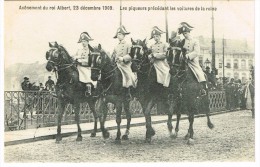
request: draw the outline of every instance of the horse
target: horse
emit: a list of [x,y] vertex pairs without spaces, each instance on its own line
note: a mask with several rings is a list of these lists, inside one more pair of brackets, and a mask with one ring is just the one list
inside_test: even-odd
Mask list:
[[92,131],[91,135],[92,137],[96,135],[97,127],[97,117],[100,121],[100,127],[104,138],[109,138],[109,133],[104,125],[104,117],[107,114],[99,111],[103,111],[104,107],[102,102],[104,99],[102,95],[92,96],[86,96],[85,94],[86,88],[87,90],[86,84],[79,81],[79,74],[76,66],[77,64],[69,54],[66,49],[62,46],[56,42],[54,43],[49,43],[50,49],[46,53],[46,60],[48,61],[46,67],[47,71],[56,71],[57,81],[55,88],[56,94],[59,111],[58,113],[56,143],[58,143],[62,140],[61,131],[61,122],[65,107],[68,103],[72,103],[75,114],[75,119],[77,123],[78,132],[76,141],[82,141],[80,122],[80,114],[79,116],[80,108],[80,103],[84,102],[88,103],[90,108],[93,113],[95,121],[93,133]]
[[121,141],[121,130],[120,128],[122,111],[123,107],[126,114],[127,123],[126,130],[123,136],[122,137],[123,140],[128,140],[129,138],[130,131],[131,115],[129,108],[129,103],[131,99],[130,91],[133,89],[129,88],[126,88],[122,86],[122,76],[121,71],[120,71],[115,63],[107,54],[102,48],[102,47],[99,43],[98,47],[93,48],[95,49],[93,50],[99,54],[91,55],[90,57],[91,75],[91,79],[94,81],[98,81],[100,82],[102,86],[102,91],[104,95],[105,93],[105,104],[110,103],[114,104],[116,111],[117,134],[116,136],[115,143],[120,145]]
[[131,39],[132,45],[130,55],[132,58],[132,63],[133,61],[132,67],[133,71],[137,73],[138,82],[135,95],[141,104],[142,105],[146,121],[146,133],[145,142],[151,143],[151,138],[155,135],[155,131],[152,127],[151,118],[151,111],[153,107],[157,104],[157,111],[158,109],[158,105],[160,102],[165,106],[164,111],[168,116],[167,126],[171,137],[174,138],[174,134],[172,132],[173,127],[172,124],[172,117],[175,111],[177,111],[180,103],[179,104],[178,87],[176,77],[172,77],[170,82],[170,86],[168,88],[163,86],[162,84],[157,83],[157,78],[155,69],[152,62],[148,59],[148,55],[152,52],[147,47],[146,40],[141,40],[139,39],[135,40]]
[[200,113],[201,111],[205,113],[207,117],[207,124],[210,129],[214,129],[214,126],[210,119],[210,112],[208,94],[208,90],[206,91],[206,95],[201,95],[201,87],[195,76],[190,68],[187,63],[185,55],[185,50],[182,48],[184,44],[181,40],[173,40],[169,39],[170,46],[167,53],[168,61],[170,68],[170,72],[172,75],[177,77],[178,85],[181,97],[179,110],[177,113],[177,119],[175,131],[175,136],[176,138],[179,128],[179,123],[182,113],[188,114],[189,126],[188,132],[185,136],[185,139],[188,140],[188,144],[193,144],[194,142],[193,136],[194,134],[193,128],[194,116],[196,113]]

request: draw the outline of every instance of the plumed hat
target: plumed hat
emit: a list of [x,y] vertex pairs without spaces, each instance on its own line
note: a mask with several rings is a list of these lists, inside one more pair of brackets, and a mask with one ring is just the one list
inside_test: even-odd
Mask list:
[[89,35],[87,32],[82,32],[84,33],[81,33],[78,43],[81,43],[83,41],[92,41],[93,40]]
[[154,26],[152,32],[151,31],[151,36],[150,41],[152,39],[154,35],[161,35],[162,33],[166,33],[161,30],[156,26]]
[[117,34],[120,33],[126,35],[130,34],[130,32],[127,32],[127,31],[124,26],[120,26],[117,30],[116,34],[115,34],[114,38],[117,38]]
[[181,34],[185,32],[191,32],[189,31],[193,30],[194,27],[193,27],[187,23],[186,22],[182,22],[181,24],[180,22],[180,27],[178,29],[178,34]]

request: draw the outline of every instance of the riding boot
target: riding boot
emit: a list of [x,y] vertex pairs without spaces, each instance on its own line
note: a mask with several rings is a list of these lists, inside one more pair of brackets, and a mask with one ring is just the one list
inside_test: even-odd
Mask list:
[[201,90],[200,88],[200,94],[201,96],[205,96],[207,94],[206,89],[207,89],[207,85],[205,81],[201,82],[200,81],[200,86]]

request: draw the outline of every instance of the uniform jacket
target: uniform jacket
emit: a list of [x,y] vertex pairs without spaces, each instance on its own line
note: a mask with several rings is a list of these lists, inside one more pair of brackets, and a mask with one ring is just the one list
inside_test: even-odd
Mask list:
[[93,50],[91,46],[89,44],[88,47],[83,48],[78,50],[75,56],[76,59],[78,59],[78,61],[81,65],[86,66],[88,66],[88,63],[89,55]]
[[130,53],[131,45],[129,44],[124,40],[122,40],[114,49],[112,56],[112,58],[114,61],[115,62],[119,57],[123,57],[123,62],[121,62],[117,61],[116,63],[119,70],[121,71],[123,80],[123,84],[122,86],[127,88],[131,86],[136,87],[137,83],[137,76],[132,72],[131,65],[132,64],[131,61],[132,58],[131,57],[129,54]]
[[199,41],[195,39],[191,38],[189,39],[184,39],[184,43],[183,48],[186,49],[186,56],[188,64],[188,65],[191,69],[196,77],[198,81],[199,82],[206,81],[206,79],[204,75],[204,73],[199,63],[199,57],[198,57],[200,53],[200,48]]
[[153,56],[155,57],[154,64],[153,64],[156,70],[157,80],[157,82],[162,84],[166,87],[168,87],[170,82],[170,72],[169,74],[170,68],[166,60],[166,56],[167,48],[168,48],[167,44],[166,44],[162,42],[158,42],[150,46]]

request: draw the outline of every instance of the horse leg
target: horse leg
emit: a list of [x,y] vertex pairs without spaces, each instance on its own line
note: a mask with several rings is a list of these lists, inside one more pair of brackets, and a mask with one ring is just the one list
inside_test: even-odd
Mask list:
[[92,132],[91,133],[90,137],[96,137],[97,127],[97,123],[98,117],[96,111],[93,111],[94,121],[94,128]]
[[152,129],[151,116],[151,110],[154,105],[154,99],[152,99],[154,98],[150,99],[148,103],[144,113],[146,122],[146,137],[145,142],[150,143],[151,143],[151,137],[155,135],[155,132],[153,128]]
[[177,113],[177,119],[176,123],[175,132],[171,137],[174,139],[176,139],[178,135],[179,128],[179,124],[181,116],[181,113]]
[[56,143],[58,143],[62,140],[61,131],[61,124],[62,118],[65,108],[65,103],[63,102],[60,101],[62,100],[58,100],[58,107],[59,109],[58,116],[57,120],[58,118],[57,125],[57,132],[56,139]]
[[125,99],[124,102],[124,109],[126,113],[127,125],[125,133],[122,137],[123,140],[128,140],[129,139],[128,136],[130,132],[129,133],[131,120],[131,115],[129,107],[129,103],[130,103],[128,99]]
[[192,145],[194,144],[193,135],[194,134],[193,127],[194,118],[194,114],[192,113],[193,114],[189,114],[189,119],[188,117],[189,121],[189,125],[188,134],[184,137],[187,138],[188,140],[187,144]]
[[117,101],[116,108],[116,116],[117,130],[117,136],[115,140],[116,143],[119,144],[121,143],[121,132],[120,128],[121,120],[122,107],[122,103],[120,100],[118,103]]
[[100,123],[100,127],[102,134],[103,138],[106,139],[110,136],[110,135],[106,128],[105,127],[105,122],[108,110],[107,106],[105,105],[107,104],[104,99],[103,97],[102,97],[98,99],[95,106],[95,112],[94,110],[95,115],[99,115],[97,116],[99,119]]
[[81,129],[80,124],[80,113],[79,115],[80,107],[80,103],[77,103],[73,105],[75,114],[75,120],[77,124],[78,132],[77,138],[76,141],[82,141]]

